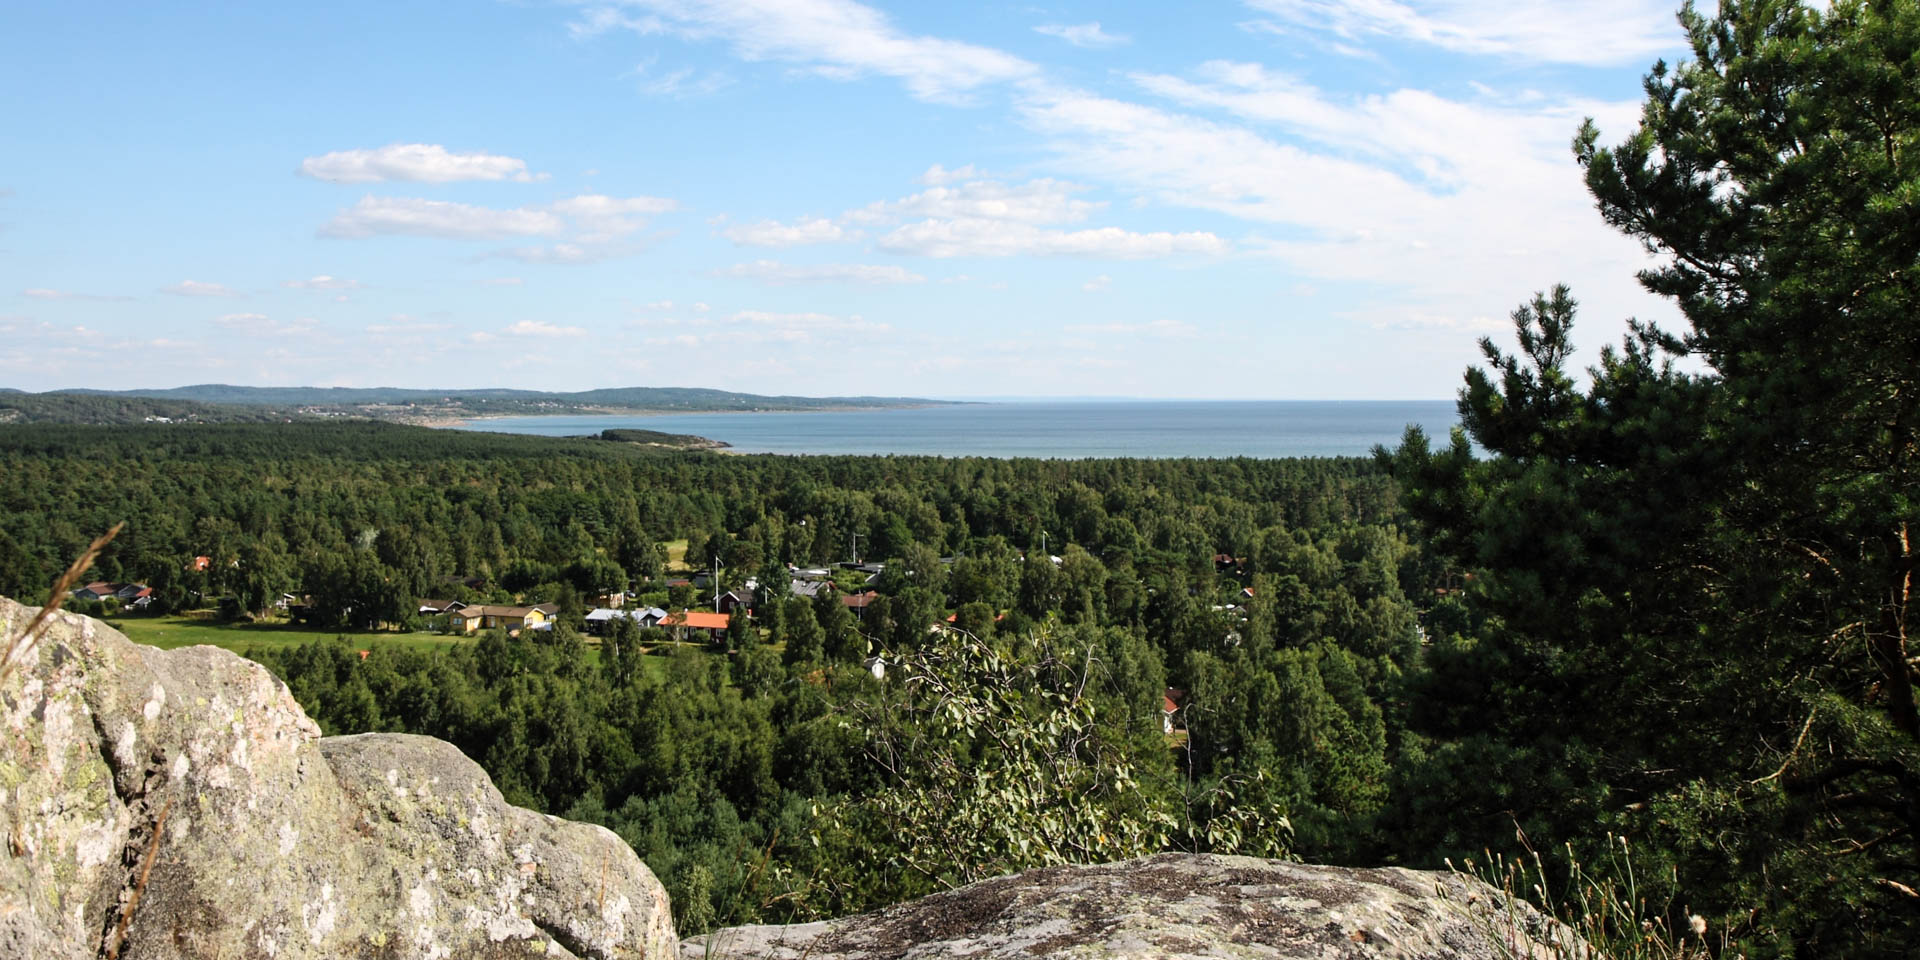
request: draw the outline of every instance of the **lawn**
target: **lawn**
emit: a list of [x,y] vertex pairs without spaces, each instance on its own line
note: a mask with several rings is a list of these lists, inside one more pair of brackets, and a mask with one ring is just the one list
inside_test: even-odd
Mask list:
[[667,560],[666,569],[670,571],[685,571],[691,569],[685,559],[686,554],[689,547],[689,541],[685,539],[662,542],[666,549]]
[[[157,617],[117,616],[102,619],[133,641],[166,649],[196,645],[213,645],[244,656],[248,650],[296,645],[346,636],[359,649],[390,645],[423,650],[443,649],[455,644],[471,642],[472,638],[421,632],[363,632],[313,628],[287,623],[228,624],[219,621],[206,612]],[[664,677],[666,668],[663,656],[644,657],[643,668],[656,678]],[[598,638],[587,638],[586,663],[597,668],[600,654]],[[662,646],[661,653],[672,648],[672,644]]]
[[189,613],[162,617],[118,616],[104,619],[132,640],[165,649],[202,644],[220,647],[243,655],[250,648],[292,646],[344,636],[364,650],[374,644],[392,644],[421,649],[435,649],[465,641],[461,638],[422,632],[361,632],[312,628],[295,624],[275,623],[227,624],[207,616]]

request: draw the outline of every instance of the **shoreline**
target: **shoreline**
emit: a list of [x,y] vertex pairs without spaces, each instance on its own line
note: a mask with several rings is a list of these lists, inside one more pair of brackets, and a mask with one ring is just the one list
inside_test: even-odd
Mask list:
[[864,405],[841,405],[799,408],[682,410],[598,408],[559,413],[491,413],[462,417],[425,417],[404,421],[419,426],[438,428],[452,428],[494,420],[551,417],[590,417],[613,416],[658,417],[714,415],[764,415],[826,413],[929,409],[950,406],[988,405],[980,401],[948,402],[872,406]]

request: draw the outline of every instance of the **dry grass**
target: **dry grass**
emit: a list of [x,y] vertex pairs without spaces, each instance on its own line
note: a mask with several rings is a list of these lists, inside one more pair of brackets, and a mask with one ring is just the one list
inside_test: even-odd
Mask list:
[[[1492,927],[1489,938],[1514,960],[1707,960],[1712,957],[1744,957],[1722,928],[1714,931],[1717,943],[1710,945],[1706,920],[1689,914],[1683,928],[1676,928],[1667,918],[1688,913],[1684,908],[1674,912],[1672,903],[1649,903],[1634,873],[1630,847],[1626,838],[1610,835],[1607,863],[1590,866],[1578,861],[1571,846],[1566,847],[1566,892],[1556,897],[1540,854],[1530,850],[1526,858],[1507,859],[1490,853],[1485,864],[1466,863],[1466,871],[1449,868],[1501,890],[1505,900],[1505,914],[1486,917]],[[1558,920],[1577,940],[1529,921],[1518,904],[1531,901],[1547,916]]]
[[121,949],[133,914],[146,888],[163,834],[164,828],[172,803],[170,795],[163,804],[157,819],[137,877],[127,902],[120,913],[113,939],[106,951],[106,960],[116,960]]
[[39,629],[46,620],[64,604],[74,583],[78,582],[101,552],[125,526],[124,520],[92,542],[55,583],[47,600],[21,633],[7,638],[4,652],[0,654],[0,684],[23,662],[39,638]]

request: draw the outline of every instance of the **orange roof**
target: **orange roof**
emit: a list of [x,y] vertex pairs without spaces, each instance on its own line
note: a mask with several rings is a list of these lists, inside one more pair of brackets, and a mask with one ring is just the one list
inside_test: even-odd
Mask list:
[[676,615],[670,615],[662,621],[662,626],[681,626],[706,629],[727,629],[730,618],[728,614],[688,610]]

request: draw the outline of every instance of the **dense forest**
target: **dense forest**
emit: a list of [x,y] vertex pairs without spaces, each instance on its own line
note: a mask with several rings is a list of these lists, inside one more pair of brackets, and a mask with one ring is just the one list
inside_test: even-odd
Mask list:
[[[379,647],[364,662],[345,644],[262,654],[330,732],[394,728],[445,737],[482,762],[513,801],[615,827],[670,884],[685,925],[823,916],[924,892],[951,880],[1063,857],[1117,856],[1172,847],[1301,853],[1329,860],[1388,856],[1374,836],[1402,729],[1403,679],[1420,655],[1414,590],[1435,579],[1397,529],[1392,480],[1366,460],[1065,461],[911,458],[794,458],[646,452],[646,447],[357,423],[259,426],[17,427],[1,433],[0,591],[31,595],[93,531],[124,517],[130,524],[96,565],[99,577],[151,584],[163,610],[226,599],[242,613],[263,613],[284,591],[303,595],[316,621],[360,627],[407,623],[424,596],[558,603],[563,623],[549,635],[490,636],[440,656]],[[663,540],[688,540],[690,556],[718,558],[724,587],[755,577],[763,586],[756,617],[718,650],[669,654],[662,637],[621,630],[590,649],[577,631],[592,596],[611,590],[663,591]],[[1061,808],[979,796],[978,822],[998,825],[963,861],[931,857],[957,843],[899,835],[900,803],[964,806],[928,777],[978,778],[990,764],[1007,764],[1002,783],[1048,783]],[[850,561],[854,549],[885,562],[877,578],[842,568],[835,588],[808,600],[790,594],[788,569]],[[1064,754],[1046,737],[1017,754],[983,747],[1037,725],[1082,732]],[[941,710],[904,693],[906,676],[946,677]],[[981,720],[942,727],[970,696]],[[893,681],[875,681],[865,663],[879,652]],[[840,599],[849,590],[877,594],[856,612]],[[690,587],[649,599],[691,602]],[[1165,717],[1169,685],[1181,709]]]
[[[1920,663],[1907,642],[1920,493],[1920,6],[1910,0],[1840,0],[1822,11],[1782,0],[1726,0],[1715,17],[1683,10],[1691,58],[1651,72],[1640,127],[1612,148],[1588,125],[1572,146],[1602,217],[1654,255],[1640,281],[1685,318],[1677,331],[1638,323],[1589,370],[1574,369],[1574,292],[1546,289],[1515,310],[1513,347],[1488,341],[1460,396],[1463,428],[1444,440],[1414,431],[1370,460],[1065,461],[731,457],[614,443],[423,432],[372,424],[0,429],[0,592],[33,595],[98,530],[129,520],[96,574],[149,581],[170,605],[227,597],[241,615],[288,589],[314,597],[310,617],[347,626],[406,621],[415,598],[442,588],[560,604],[562,624],[546,634],[486,634],[439,654],[323,643],[262,655],[328,730],[403,729],[447,737],[484,764],[514,801],[613,827],[668,881],[682,928],[837,914],[1021,866],[1176,848],[1372,864],[1529,863],[1547,900],[1616,956],[1907,957],[1920,929]],[[662,543],[683,540],[727,580],[785,585],[786,566],[884,558],[872,584],[843,567],[835,590],[809,599],[769,589],[751,625],[700,649],[623,627],[591,644],[573,628],[589,595],[619,584],[673,600]],[[1582,916],[1594,880],[1628,892],[1617,914]],[[840,594],[873,589],[857,616]]]

